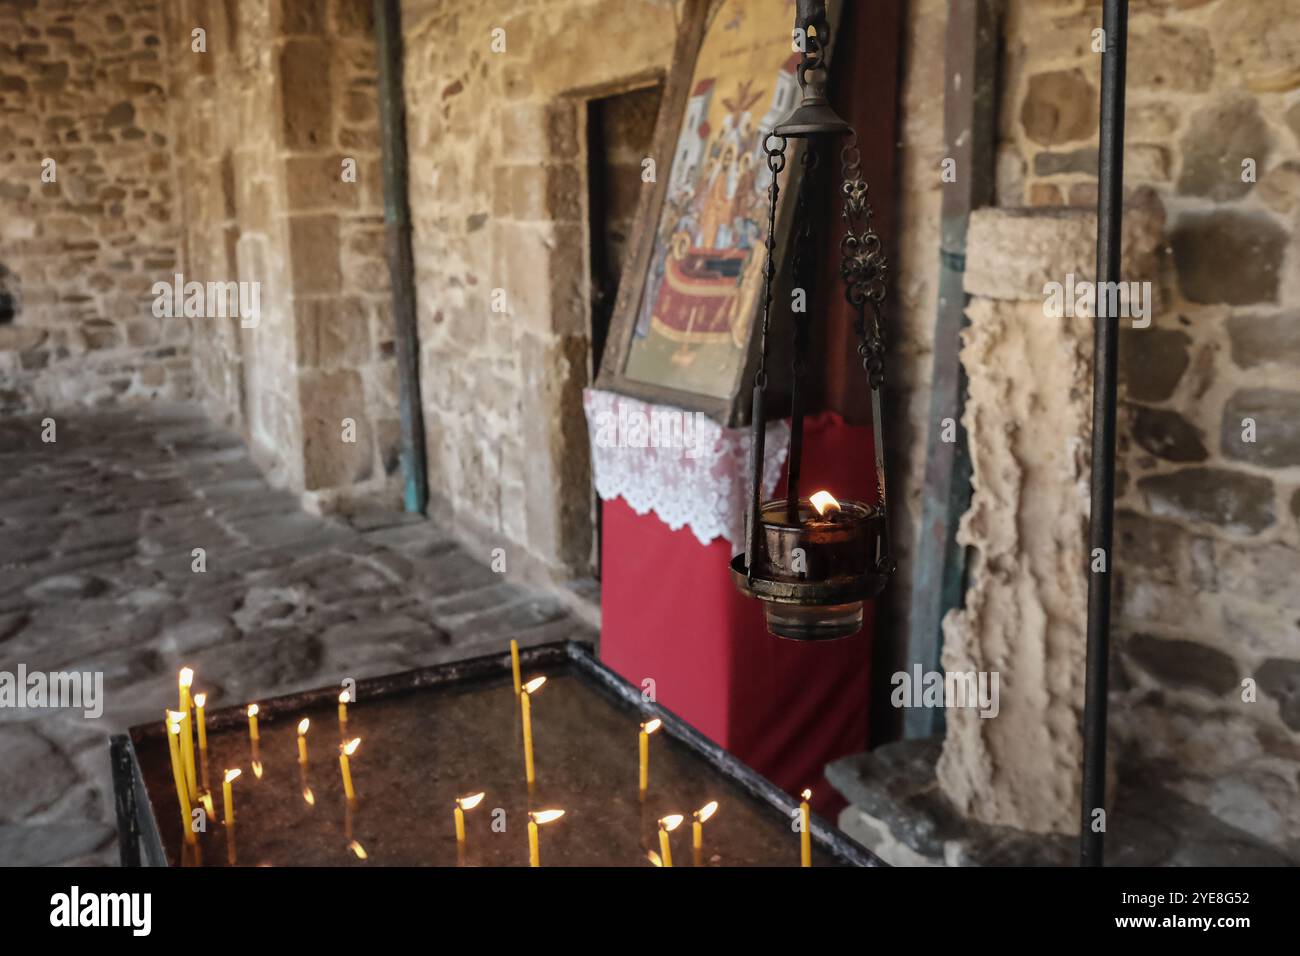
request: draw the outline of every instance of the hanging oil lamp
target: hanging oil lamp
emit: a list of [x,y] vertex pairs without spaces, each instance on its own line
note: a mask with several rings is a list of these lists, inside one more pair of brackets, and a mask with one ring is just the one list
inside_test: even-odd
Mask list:
[[[760,352],[753,390],[749,507],[746,526],[746,550],[731,561],[732,577],[742,592],[763,602],[768,630],[776,636],[799,640],[821,640],[848,637],[862,628],[864,602],[879,595],[895,566],[888,547],[881,397],[883,382],[882,307],[886,291],[886,263],[880,239],[873,228],[854,130],[830,107],[826,95],[830,33],[824,0],[798,0],[796,25],[806,42],[798,74],[803,101],[764,141],[771,181]],[[800,490],[804,397],[809,331],[807,314],[793,314],[791,431],[785,499],[761,500],[765,433],[768,343],[775,274],[775,232],[780,173],[785,169],[788,140],[802,141],[802,171],[796,200],[792,276],[796,288],[806,289],[814,272],[806,253],[815,236],[809,207],[826,142],[839,137],[849,137],[841,150],[844,235],[839,245],[846,299],[854,309],[858,352],[871,387],[877,503],[837,499],[826,489],[801,497]]]

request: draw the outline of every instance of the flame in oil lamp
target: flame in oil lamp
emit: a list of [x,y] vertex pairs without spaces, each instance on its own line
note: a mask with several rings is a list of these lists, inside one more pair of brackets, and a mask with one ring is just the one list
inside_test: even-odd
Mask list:
[[839,511],[841,510],[838,500],[829,492],[824,490],[817,492],[810,496],[809,501],[815,509],[819,516],[825,516],[828,511]]

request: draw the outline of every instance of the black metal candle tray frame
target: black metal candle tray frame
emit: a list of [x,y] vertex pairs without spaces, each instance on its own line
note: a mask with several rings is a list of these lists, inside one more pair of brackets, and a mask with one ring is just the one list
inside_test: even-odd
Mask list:
[[[589,644],[569,641],[546,644],[520,650],[521,665],[528,669],[567,667],[570,673],[627,709],[641,714],[643,720],[658,717],[663,721],[662,731],[704,759],[717,772],[788,821],[800,803],[666,708],[645,701],[640,690],[597,661]],[[110,751],[122,866],[168,866],[157,819],[160,812],[173,812],[174,806],[155,807],[146,786],[136,747],[146,743],[163,747],[165,729],[161,720],[110,737]],[[512,671],[509,651],[501,653],[357,681],[358,698],[367,700],[404,694],[415,690],[466,685],[498,680]],[[879,859],[815,813],[809,818],[812,841],[840,864],[850,866],[884,866]],[[308,708],[326,706],[337,700],[338,685],[259,701],[260,713],[265,717],[296,714]],[[220,732],[247,722],[243,704],[211,711],[206,715],[209,732]],[[175,798],[170,792],[158,796],[164,801]]]

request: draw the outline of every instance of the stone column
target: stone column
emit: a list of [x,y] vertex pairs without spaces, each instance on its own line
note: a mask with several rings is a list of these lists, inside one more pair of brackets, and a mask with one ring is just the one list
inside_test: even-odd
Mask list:
[[[997,675],[997,716],[981,717],[978,708],[948,706],[946,738],[937,771],[942,791],[964,813],[975,820],[1038,832],[1077,832],[1081,763],[1087,579],[1087,530],[1093,324],[1088,314],[1057,317],[1048,307],[1047,284],[1061,283],[1063,295],[1094,279],[1096,214],[1082,209],[984,209],[971,217],[965,287],[971,299],[961,358],[970,382],[963,423],[969,434],[973,468],[973,503],[961,522],[958,541],[975,550],[964,608],[950,612],[944,622],[944,671]],[[1122,281],[1148,281],[1154,310],[1157,255],[1164,221],[1158,202],[1143,202],[1126,208]]]

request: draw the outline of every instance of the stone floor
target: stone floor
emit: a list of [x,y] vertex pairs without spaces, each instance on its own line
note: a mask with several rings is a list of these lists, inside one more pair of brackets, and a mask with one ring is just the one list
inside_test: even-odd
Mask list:
[[[828,781],[850,802],[837,821],[843,830],[890,864],[912,866],[1070,866],[1078,864],[1078,836],[1045,836],[965,819],[940,792],[935,770],[943,744],[936,738],[900,741],[836,761],[827,768]],[[1105,843],[1105,863],[1109,866],[1288,866],[1300,863],[1299,858],[1221,820],[1168,789],[1170,781],[1139,766],[1121,765],[1116,774],[1119,786],[1110,810]]]
[[[512,636],[525,645],[563,639],[595,640],[596,635],[553,599],[504,581],[429,522],[396,512],[337,520],[302,513],[294,496],[267,486],[236,437],[215,429],[194,406],[139,410],[58,415],[56,443],[42,443],[40,418],[0,419],[0,671],[101,671],[106,702],[102,718],[88,719],[75,710],[0,709],[0,865],[114,864],[117,854],[107,742],[109,735],[157,718],[175,698],[177,670],[192,665],[212,707],[501,650]],[[206,572],[192,570],[195,547],[206,552]]]

